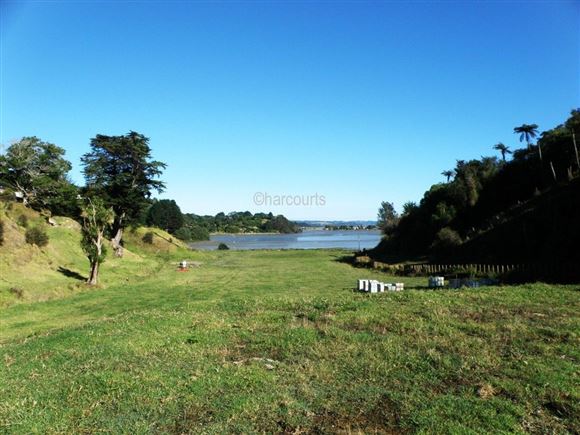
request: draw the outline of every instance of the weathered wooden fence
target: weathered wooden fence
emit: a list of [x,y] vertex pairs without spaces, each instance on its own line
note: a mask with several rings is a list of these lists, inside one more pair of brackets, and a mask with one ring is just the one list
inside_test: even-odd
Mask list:
[[356,257],[355,263],[362,266],[370,267],[399,275],[419,275],[423,276],[440,275],[449,277],[461,275],[493,276],[498,277],[511,277],[517,280],[526,279],[571,282],[580,282],[580,264],[571,263],[504,264],[468,263],[457,264],[441,263],[392,264],[375,261],[366,256]]

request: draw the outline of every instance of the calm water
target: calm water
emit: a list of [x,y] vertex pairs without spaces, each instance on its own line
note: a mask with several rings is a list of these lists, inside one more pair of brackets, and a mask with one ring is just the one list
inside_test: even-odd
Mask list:
[[212,235],[209,241],[191,243],[190,246],[195,249],[211,250],[216,249],[219,243],[226,243],[230,249],[242,250],[257,249],[309,249],[332,248],[341,248],[353,250],[374,248],[380,240],[380,232],[375,230],[347,231],[319,231],[307,231],[297,234],[228,234]]

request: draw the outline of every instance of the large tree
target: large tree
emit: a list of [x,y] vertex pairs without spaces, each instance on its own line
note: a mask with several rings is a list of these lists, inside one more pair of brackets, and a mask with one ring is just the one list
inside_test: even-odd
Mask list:
[[0,185],[8,187],[21,194],[25,205],[35,208],[51,208],[52,203],[60,199],[64,192],[76,190],[68,180],[67,175],[71,168],[71,164],[64,158],[65,150],[51,143],[45,142],[36,137],[25,137],[9,146],[5,154],[0,155]]
[[91,151],[81,158],[88,191],[102,198],[107,206],[112,208],[115,214],[112,229],[113,236],[112,245],[117,256],[123,256],[122,237],[124,228],[139,219],[144,208],[148,205],[152,191],[162,192],[165,184],[157,179],[162,174],[165,164],[151,159],[151,151],[148,138],[141,134],[131,131],[125,136],[114,136],[98,135],[91,140]]
[[395,210],[393,203],[383,201],[379,209],[377,219],[377,225],[385,235],[389,235],[393,230],[396,226],[398,222],[398,216]]
[[182,227],[184,224],[184,217],[178,205],[174,200],[162,199],[163,200],[156,201],[148,210],[146,221],[147,225],[158,227],[172,234]]
[[82,248],[90,262],[90,274],[87,283],[95,286],[98,282],[99,266],[104,261],[106,254],[106,248],[104,245],[106,230],[113,221],[114,213],[111,208],[107,208],[101,198],[93,198],[95,199],[86,198],[86,203],[82,206],[81,211],[82,224],[81,231],[82,236],[81,243]]

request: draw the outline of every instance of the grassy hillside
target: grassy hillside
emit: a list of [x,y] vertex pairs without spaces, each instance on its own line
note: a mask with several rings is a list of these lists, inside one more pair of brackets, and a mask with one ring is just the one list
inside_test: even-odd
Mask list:
[[[411,291],[367,296],[350,291],[358,277],[389,278],[377,272],[355,269],[340,261],[341,251],[218,251],[190,255],[204,264],[186,273],[176,272],[174,264],[181,252],[156,257],[147,277],[110,284],[96,291],[88,291],[41,303],[21,303],[0,311],[0,430],[10,433],[95,433],[224,433],[275,432],[454,433],[511,432],[572,433],[580,431],[578,377],[580,354],[579,287],[536,285],[457,291],[425,291],[422,278],[403,279]],[[141,267],[127,263],[131,273]]]
[[[0,307],[16,303],[40,301],[67,296],[86,289],[85,283],[89,270],[89,263],[80,247],[80,228],[78,223],[69,218],[55,217],[56,226],[48,225],[46,217],[17,203],[0,201],[0,218],[4,223],[4,244],[0,248]],[[134,231],[128,231],[126,237],[127,250],[122,260],[109,255],[102,268],[100,287],[106,287],[113,283],[141,278],[150,274],[159,260],[147,254],[167,254],[184,252],[185,246],[180,242],[161,230],[155,229],[140,228]],[[27,227],[39,226],[46,229],[49,237],[49,244],[42,248],[25,243],[25,228],[22,224],[23,219],[28,222]],[[143,244],[142,235],[149,230],[156,233],[152,245]]]

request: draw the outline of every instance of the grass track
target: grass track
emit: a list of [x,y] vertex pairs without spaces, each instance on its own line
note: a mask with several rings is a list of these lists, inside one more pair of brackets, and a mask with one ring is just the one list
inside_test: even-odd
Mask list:
[[[580,294],[577,287],[537,285],[457,291],[410,290],[400,293],[364,295],[349,291],[359,277],[387,278],[375,272],[354,269],[338,261],[342,251],[231,251],[199,254],[205,264],[189,273],[175,273],[172,258],[158,259],[156,267],[127,282],[40,303],[14,305],[0,311],[0,431],[11,433],[159,433],[288,432],[443,433],[532,432],[573,433],[579,431],[579,323]],[[403,279],[408,287],[418,286],[425,280]]]

